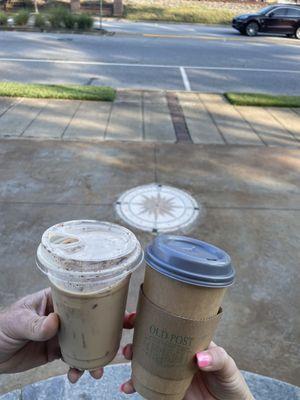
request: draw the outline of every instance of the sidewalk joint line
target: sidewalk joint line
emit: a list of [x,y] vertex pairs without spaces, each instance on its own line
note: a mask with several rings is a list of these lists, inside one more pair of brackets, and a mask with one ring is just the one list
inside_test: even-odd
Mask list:
[[225,138],[218,125],[215,119],[212,114],[207,107],[205,103],[201,98],[199,93],[198,92],[197,96],[200,101],[202,104],[207,113],[215,126],[217,130],[225,145],[228,145],[228,143]]
[[[294,107],[292,108],[288,108],[290,109],[297,115],[295,116],[300,116],[300,111],[298,112],[296,111]],[[299,108],[299,110],[300,110],[300,109]]]
[[76,108],[75,109],[75,110],[66,126],[63,131],[60,138],[63,140],[64,135],[66,131],[70,125],[79,109],[82,103],[82,101],[80,101]]
[[243,115],[240,111],[237,106],[233,105],[233,106],[244,121],[250,128],[257,137],[259,138],[263,145],[267,147],[268,146],[267,142],[265,142],[261,136],[250,123]]
[[142,91],[141,94],[141,106],[142,122],[142,141],[145,141],[145,121],[144,114],[145,116],[144,108],[145,104],[144,103],[144,93],[146,92]]
[[158,149],[157,144],[154,144],[154,179],[155,183],[158,183],[157,170],[157,153]]
[[[104,141],[107,140],[107,133],[108,129],[111,119],[111,117],[113,109],[115,102],[113,102],[115,101],[111,102],[111,105],[109,110],[109,114],[107,120],[106,126],[104,132],[103,139]],[[118,94],[117,95],[118,97]]]
[[182,78],[185,90],[189,92],[191,91],[191,88],[189,79],[186,73],[185,68],[181,66],[179,69],[180,69],[180,71]]
[[[5,110],[0,114],[0,118],[4,115],[10,110],[19,104],[23,102],[24,98],[17,98],[12,100],[12,104]],[[10,99],[12,99],[11,97]]]
[[48,205],[67,206],[88,206],[99,207],[103,206],[108,207],[106,206],[111,206],[115,203],[112,202],[108,203],[80,203],[60,202],[46,202],[24,201],[20,201],[0,200],[0,204],[6,204],[10,205],[14,204],[27,205]]
[[293,132],[290,131],[287,127],[283,125],[279,119],[271,112],[271,110],[270,112],[268,107],[264,107],[265,110],[280,124],[282,128],[288,132],[296,142],[300,142],[300,138],[296,137]]
[[[33,205],[31,206],[38,205],[45,205],[66,206],[80,206],[101,207],[111,207],[114,203],[113,201],[108,203],[81,203],[59,202],[53,202],[23,201],[0,200],[0,204],[9,205]],[[300,212],[300,208],[292,207],[273,207],[251,206],[210,206],[204,203],[205,208],[208,209],[244,210],[270,211],[291,211]],[[155,154],[157,150],[157,146],[155,146]],[[157,180],[154,182],[158,183]]]
[[263,210],[270,211],[296,211],[296,212],[300,211],[300,208],[296,208],[290,207],[292,208],[282,207],[272,207],[252,206],[209,206],[205,204],[204,204],[206,209],[219,209],[238,210],[252,210],[265,211]]
[[[291,137],[290,133],[284,126],[283,128],[284,132],[284,136],[282,137],[283,136],[279,133],[273,132],[270,134],[269,133],[269,138],[282,139],[289,142],[288,146],[293,146],[294,144],[298,144],[298,141],[293,140],[293,137]],[[273,120],[276,122],[278,122],[276,118],[274,117],[272,113],[268,112],[268,111],[265,106],[260,108],[267,113],[269,117],[270,120],[274,119]],[[282,147],[286,147],[287,146],[286,144],[282,144]],[[274,147],[274,143],[270,143],[271,148],[273,145]],[[288,138],[286,134],[285,136],[285,131],[289,136]],[[276,130],[278,129],[276,128],[275,128]],[[275,146],[277,145],[276,143]],[[290,143],[291,141],[291,145]]]
[[47,100],[44,105],[44,106],[40,108],[40,109],[36,115],[29,123],[24,129],[18,137],[20,137],[24,138],[24,136],[23,136],[25,132],[36,120],[41,113],[45,108],[46,106],[49,102],[49,100]]

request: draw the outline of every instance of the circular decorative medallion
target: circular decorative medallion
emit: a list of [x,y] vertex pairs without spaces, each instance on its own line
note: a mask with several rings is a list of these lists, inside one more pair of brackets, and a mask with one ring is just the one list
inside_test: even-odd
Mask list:
[[185,230],[195,222],[200,212],[200,208],[194,198],[187,193],[179,189],[172,187],[154,183],[149,185],[139,186],[123,193],[116,202],[116,210],[119,217],[128,224],[141,230],[155,233],[166,232],[170,232],[178,230]]

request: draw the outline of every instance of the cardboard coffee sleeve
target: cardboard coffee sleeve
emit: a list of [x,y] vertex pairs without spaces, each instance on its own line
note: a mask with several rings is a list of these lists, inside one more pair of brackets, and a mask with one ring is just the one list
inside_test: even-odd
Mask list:
[[182,400],[197,369],[195,358],[195,353],[208,347],[222,314],[221,304],[226,288],[233,282],[234,274],[230,258],[225,252],[213,246],[201,241],[185,237],[163,235],[156,238],[152,244],[147,248],[145,256],[147,264],[144,283],[140,291],[133,345],[132,377],[135,388],[143,397],[149,400]]

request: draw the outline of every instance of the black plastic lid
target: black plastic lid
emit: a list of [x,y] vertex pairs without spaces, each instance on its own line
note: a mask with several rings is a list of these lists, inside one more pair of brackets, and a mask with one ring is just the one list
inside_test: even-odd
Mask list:
[[220,288],[229,286],[233,283],[235,276],[235,271],[232,265],[230,256],[222,250],[212,245],[202,241],[188,237],[183,236],[165,235],[158,235],[147,248],[145,252],[145,259],[148,265],[165,276],[186,283],[199,286]]

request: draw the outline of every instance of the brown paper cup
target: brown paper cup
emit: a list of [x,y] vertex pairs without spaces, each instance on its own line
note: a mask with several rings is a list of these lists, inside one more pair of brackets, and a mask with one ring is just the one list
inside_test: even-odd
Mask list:
[[224,251],[204,242],[187,237],[167,235],[163,235],[155,238],[146,250],[145,255],[147,263],[144,282],[140,291],[133,345],[132,375],[133,383],[137,391],[148,400],[182,400],[197,370],[195,354],[208,347],[222,314],[221,305],[227,287],[233,283],[235,273],[230,258]]
[[205,319],[195,320],[172,314],[151,302],[145,295],[141,287],[134,338],[132,369],[133,373],[133,382],[137,390],[148,400],[169,398],[181,400],[185,392],[189,386],[194,375],[197,370],[195,359],[195,353],[208,347],[218,322],[221,316],[221,309],[217,315],[209,317]]

